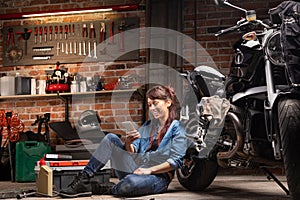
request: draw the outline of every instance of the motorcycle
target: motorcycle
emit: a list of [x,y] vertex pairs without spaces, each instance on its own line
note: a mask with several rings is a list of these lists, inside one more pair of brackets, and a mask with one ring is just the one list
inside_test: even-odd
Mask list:
[[[243,34],[241,39],[236,42],[233,47],[235,55],[229,73],[226,77],[214,69],[207,66],[200,66],[184,74],[191,88],[186,95],[186,100],[183,107],[185,110],[182,119],[187,131],[187,136],[191,142],[184,158],[184,165],[177,171],[177,177],[181,185],[190,190],[202,191],[210,185],[217,175],[218,168],[261,169],[279,185],[284,191],[295,199],[300,199],[300,159],[299,155],[300,149],[300,134],[296,132],[300,131],[300,96],[297,88],[292,87],[287,72],[280,39],[280,25],[256,19],[256,14],[254,10],[247,10],[232,4],[226,0],[214,0],[218,4],[222,4],[246,12],[246,17],[238,21],[236,25],[222,30],[215,34],[218,37],[227,33],[238,32]],[[217,96],[220,99],[226,99],[230,104],[221,125],[210,129],[212,122],[208,116],[203,115],[203,99]],[[288,190],[277,178],[269,168],[284,167],[288,185]],[[191,94],[196,96],[196,102],[190,100]]]

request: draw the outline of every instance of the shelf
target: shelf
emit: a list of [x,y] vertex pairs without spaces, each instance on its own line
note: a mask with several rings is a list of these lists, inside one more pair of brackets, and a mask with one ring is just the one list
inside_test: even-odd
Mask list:
[[93,91],[87,92],[67,93],[52,93],[46,94],[28,95],[22,95],[4,96],[0,96],[0,100],[11,99],[28,98],[37,98],[42,97],[40,98],[49,97],[61,97],[79,95],[97,95],[115,93],[113,92],[121,93],[125,93],[134,92],[138,90],[136,89],[126,89],[122,90],[109,90]]

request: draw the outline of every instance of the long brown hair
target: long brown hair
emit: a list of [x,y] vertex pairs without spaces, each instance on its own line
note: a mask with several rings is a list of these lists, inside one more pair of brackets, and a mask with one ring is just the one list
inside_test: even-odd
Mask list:
[[[166,100],[171,100],[172,102],[168,109],[169,111],[169,116],[164,126],[159,133],[158,132],[157,139],[158,145],[159,145],[167,131],[173,120],[178,119],[179,119],[179,114],[178,112],[179,108],[179,104],[173,88],[169,86],[155,86],[147,91],[146,96],[147,99],[152,99],[150,100],[158,99],[168,101]],[[157,130],[158,120],[153,120],[152,126],[151,127],[149,148],[150,148],[153,142],[153,136]]]

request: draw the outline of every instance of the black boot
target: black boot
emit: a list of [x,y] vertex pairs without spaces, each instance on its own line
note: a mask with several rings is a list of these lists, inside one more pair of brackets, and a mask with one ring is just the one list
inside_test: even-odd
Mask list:
[[90,182],[90,178],[87,173],[83,172],[79,172],[78,174],[73,181],[69,184],[67,188],[61,190],[60,192],[60,196],[64,198],[70,198],[87,196],[91,196],[92,194],[92,187]]
[[114,183],[110,182],[106,183],[92,182],[91,181],[92,189],[92,194],[99,195],[111,195],[112,193],[112,189],[115,185]]

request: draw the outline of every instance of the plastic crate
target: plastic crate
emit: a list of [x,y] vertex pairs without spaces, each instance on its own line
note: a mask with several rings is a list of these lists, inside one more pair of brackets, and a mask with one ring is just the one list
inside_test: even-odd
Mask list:
[[44,155],[46,153],[50,153],[51,149],[50,146],[45,145],[43,142],[31,141],[27,141],[25,142],[18,142],[16,145],[16,151],[15,172],[15,180],[18,182],[34,182],[36,179],[35,171],[34,170],[36,162],[41,159]]

